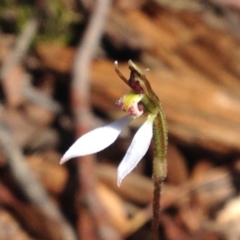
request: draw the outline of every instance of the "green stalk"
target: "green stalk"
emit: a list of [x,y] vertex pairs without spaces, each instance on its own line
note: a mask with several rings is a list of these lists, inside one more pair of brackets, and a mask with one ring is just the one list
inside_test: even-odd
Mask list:
[[161,107],[159,107],[159,111],[154,121],[153,126],[153,142],[154,146],[153,169],[153,180],[154,184],[153,201],[153,209],[152,232],[152,240],[159,240],[159,235],[158,231],[159,227],[160,211],[160,203],[162,183],[166,177],[167,173],[166,151],[167,149],[167,128],[165,116],[161,109]]
[[159,111],[154,121],[153,126],[153,139],[154,149],[153,170],[153,178],[158,178],[163,180],[166,178],[167,172],[166,154],[167,148],[167,126],[165,116],[161,109],[159,109]]

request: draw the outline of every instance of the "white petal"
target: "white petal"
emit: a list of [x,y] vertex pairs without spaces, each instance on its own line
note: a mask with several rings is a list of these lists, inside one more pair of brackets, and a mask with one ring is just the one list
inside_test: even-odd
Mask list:
[[135,168],[139,161],[140,161],[147,151],[151,142],[151,141],[153,134],[153,129],[152,131],[153,123],[153,119],[148,119],[141,127],[137,132],[134,137],[132,142],[125,156],[121,162],[118,168],[118,170],[117,185],[120,186],[122,181],[128,173],[129,173]]
[[95,153],[100,151],[106,148],[110,145],[115,141],[126,124],[131,120],[132,120],[132,116],[128,115],[122,118],[117,120],[110,124],[93,130],[80,137],[67,151],[61,159],[60,164],[64,163],[71,158],[83,156]]

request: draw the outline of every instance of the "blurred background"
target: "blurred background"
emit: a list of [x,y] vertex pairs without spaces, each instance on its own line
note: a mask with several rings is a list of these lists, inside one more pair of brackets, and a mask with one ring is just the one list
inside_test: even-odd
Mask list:
[[120,71],[128,78],[129,74],[127,62],[130,58],[141,68],[150,68],[147,77],[160,99],[167,118],[169,137],[168,155],[168,176],[164,184],[161,199],[161,212],[159,240],[240,240],[240,36],[240,0],[131,0],[95,0],[53,0],[49,1],[1,0],[0,5],[0,240],[27,240],[31,239],[50,240],[73,240],[77,239],[92,240],[146,240],[150,238],[152,212],[151,208],[153,185],[151,180],[152,166],[152,146],[135,170],[125,178],[119,189],[116,183],[116,170],[138,128],[144,119],[139,119],[128,126],[113,145],[98,154],[72,160],[63,165],[59,165],[60,158],[78,136],[96,127],[104,125],[125,115],[114,103],[130,90],[114,71],[114,61],[118,59]]

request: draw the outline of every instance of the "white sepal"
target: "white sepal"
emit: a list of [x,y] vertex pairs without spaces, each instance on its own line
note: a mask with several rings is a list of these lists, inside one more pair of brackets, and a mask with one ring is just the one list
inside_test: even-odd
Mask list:
[[122,181],[125,177],[128,174],[135,168],[138,163],[146,153],[150,145],[153,134],[153,129],[152,131],[153,125],[153,119],[149,118],[145,122],[137,132],[134,137],[130,146],[125,156],[121,162],[118,168],[117,185],[120,186]]
[[121,131],[125,126],[132,118],[130,115],[127,115],[122,118],[115,121],[110,124],[103,127],[100,127],[89,132],[79,138],[67,151],[63,156],[61,159],[60,164],[62,164],[72,158],[77,157],[83,156],[91,154],[96,153],[106,148],[110,145],[116,140],[119,135]]

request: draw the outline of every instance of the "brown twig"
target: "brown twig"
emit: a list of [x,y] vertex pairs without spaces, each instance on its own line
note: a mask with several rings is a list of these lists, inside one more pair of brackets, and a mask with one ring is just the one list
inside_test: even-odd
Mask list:
[[11,53],[3,63],[0,70],[0,79],[5,79],[11,68],[20,62],[23,57],[26,53],[29,47],[31,42],[37,31],[38,27],[38,22],[36,18],[32,16],[32,18],[28,20],[24,29],[18,38],[13,51]]
[[[103,29],[111,3],[111,0],[97,0],[91,18],[83,39],[80,44],[77,50],[73,67],[72,97],[72,101],[76,124],[77,134],[78,136],[89,131],[92,127],[92,121],[91,106],[89,92],[90,88],[89,77],[90,66],[92,61],[98,44],[103,33]],[[79,167],[80,175],[79,179],[82,192],[83,200],[87,202],[88,206],[97,226],[98,237],[95,239],[116,240],[120,239],[117,233],[112,228],[107,221],[107,219],[102,217],[104,213],[104,209],[99,200],[95,190],[96,175],[95,172],[95,158],[92,156],[86,156],[79,159]],[[83,239],[87,239],[86,235],[83,236],[84,232],[80,230],[81,238]]]
[[59,113],[62,111],[62,108],[60,104],[48,96],[37,89],[30,85],[30,77],[27,73],[24,85],[22,87],[21,92],[24,97],[29,101],[35,104],[51,111],[54,113],[58,114]]
[[[24,29],[20,35],[17,40],[14,48],[7,58],[2,64],[0,68],[0,80],[4,83],[7,79],[8,75],[13,67],[20,63],[22,59],[25,55],[32,41],[32,40],[36,33],[38,28],[38,22],[36,18],[32,17],[32,18],[28,20]],[[29,79],[26,80],[27,84],[23,86],[22,91],[22,95],[30,101],[38,105],[50,110],[55,113],[58,113],[62,111],[61,107],[58,103],[30,85],[29,84]],[[28,74],[27,77],[25,78],[28,78]]]
[[[34,236],[38,236],[38,239],[63,239],[62,233],[55,229],[59,227],[58,223],[52,221],[52,219],[46,218],[46,216],[40,209],[35,207],[34,205],[30,205],[26,202],[21,201],[13,194],[9,188],[7,188],[0,180],[0,193],[1,191],[0,200],[0,204],[14,212],[14,215],[18,215],[18,221],[20,221],[22,226],[27,226],[27,231],[34,235]],[[8,238],[15,239],[19,237],[11,238],[9,235]],[[2,233],[1,238],[2,240]]]
[[55,222],[59,224],[59,228],[62,230],[62,234],[64,239],[71,240],[75,240],[76,238],[74,233],[72,229],[50,199],[39,181],[37,180],[27,164],[18,146],[12,138],[10,133],[0,121],[0,145],[3,153],[7,160],[12,173],[22,190],[25,194],[28,199],[49,218]]
[[40,12],[45,12],[47,7],[46,5],[46,1],[45,0],[43,1],[36,1],[36,7],[35,7],[33,16],[28,20],[23,30],[19,36],[18,37],[13,50],[9,56],[7,58],[2,64],[0,71],[0,80],[4,79],[12,68],[14,66],[18,64],[26,54],[32,41],[36,34],[39,26],[39,18]]
[[[0,79],[3,83],[3,87],[4,86],[4,82],[7,81],[8,74],[10,73],[12,68],[21,62],[21,61],[26,54],[31,43],[37,32],[38,28],[38,19],[34,17],[31,17],[27,22],[24,29],[17,39],[15,46],[12,51],[8,56],[3,62],[0,69]],[[50,98],[41,92],[34,88],[28,83],[29,81],[26,82],[29,84],[24,85],[22,89],[22,94],[30,101],[46,108],[54,112],[54,113],[58,113],[62,110],[60,105]],[[28,78],[28,76],[25,77]]]

